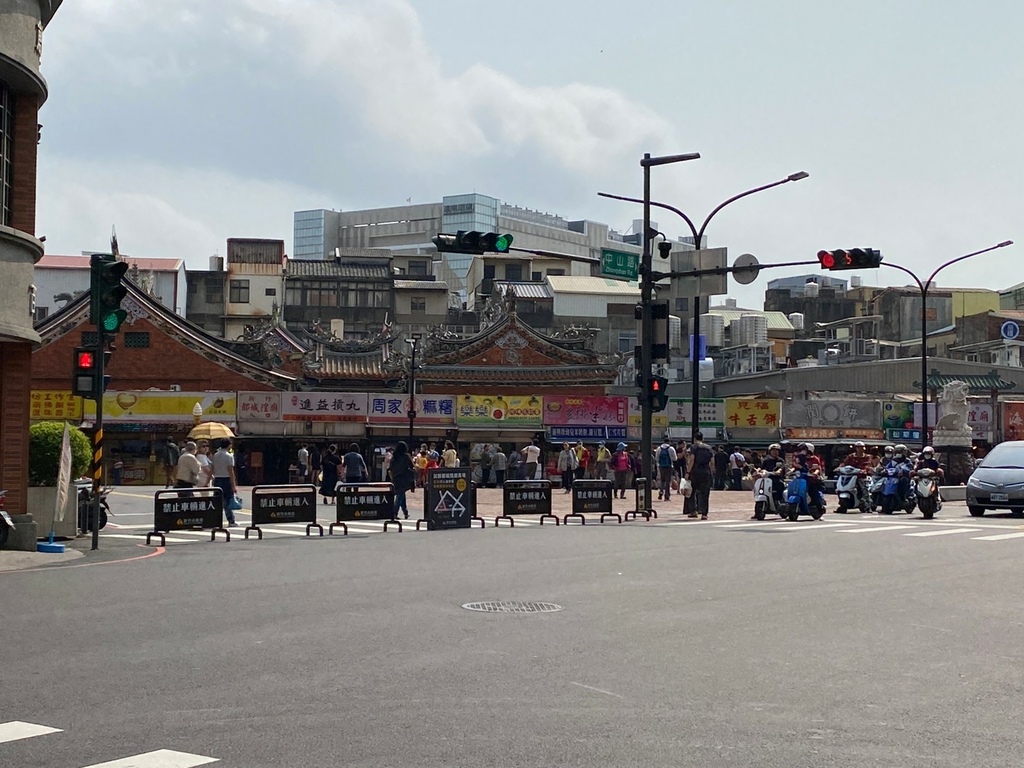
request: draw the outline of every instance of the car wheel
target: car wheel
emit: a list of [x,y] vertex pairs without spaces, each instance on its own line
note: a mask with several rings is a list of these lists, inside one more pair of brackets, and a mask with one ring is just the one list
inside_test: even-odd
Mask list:
[[970,515],[976,517],[982,517],[985,513],[985,509],[982,507],[969,505],[968,508]]

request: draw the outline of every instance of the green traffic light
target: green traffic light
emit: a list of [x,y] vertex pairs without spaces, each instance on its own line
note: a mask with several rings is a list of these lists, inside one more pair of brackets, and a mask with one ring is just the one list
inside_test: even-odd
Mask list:
[[509,234],[500,234],[495,241],[495,251],[503,253],[508,252],[513,241],[513,236]]
[[127,315],[126,311],[121,309],[117,309],[104,314],[101,321],[101,326],[104,331],[110,333],[116,333],[126,319]]

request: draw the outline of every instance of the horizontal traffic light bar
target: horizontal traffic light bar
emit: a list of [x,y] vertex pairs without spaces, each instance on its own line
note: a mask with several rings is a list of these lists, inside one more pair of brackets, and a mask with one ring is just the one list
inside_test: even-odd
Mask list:
[[817,258],[822,269],[833,271],[876,268],[880,266],[882,259],[880,251],[868,248],[853,248],[855,249],[822,250],[817,253]]
[[505,253],[509,252],[513,239],[513,235],[490,232],[466,231],[459,231],[455,234],[445,233],[440,233],[431,239],[439,252],[463,253],[481,255],[485,253]]

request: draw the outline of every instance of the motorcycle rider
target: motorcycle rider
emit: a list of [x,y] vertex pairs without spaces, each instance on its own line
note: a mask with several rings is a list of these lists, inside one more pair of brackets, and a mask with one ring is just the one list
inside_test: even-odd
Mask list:
[[863,500],[867,498],[867,487],[865,479],[866,474],[873,468],[873,457],[867,453],[865,443],[861,441],[857,441],[854,445],[854,451],[847,455],[840,466],[851,466],[856,468],[862,472],[862,476],[858,478],[857,482],[859,499]]
[[883,455],[879,457],[876,467],[876,469],[883,470],[889,461],[893,458],[894,452],[894,446],[886,444]]
[[[768,453],[761,461],[760,468],[770,475],[772,483],[772,492],[777,509],[785,499],[785,486],[783,478],[785,463],[781,456],[781,447],[778,443],[774,443],[769,446]],[[756,514],[750,519],[757,519]]]
[[804,443],[799,446],[794,462],[796,468],[806,470],[808,492],[813,504],[819,505],[824,513],[825,507],[822,480],[824,472],[824,464],[821,458],[815,454],[815,446],[811,443]]
[[926,468],[934,470],[940,479],[940,483],[944,473],[938,461],[935,457],[935,452],[933,446],[926,446],[922,451],[917,461],[914,466],[915,471],[919,469]]
[[898,492],[901,504],[905,504],[909,500],[910,482],[910,474],[913,469],[913,465],[908,457],[908,449],[906,445],[900,444],[895,446],[892,457],[885,462],[885,469],[895,467],[899,469]]

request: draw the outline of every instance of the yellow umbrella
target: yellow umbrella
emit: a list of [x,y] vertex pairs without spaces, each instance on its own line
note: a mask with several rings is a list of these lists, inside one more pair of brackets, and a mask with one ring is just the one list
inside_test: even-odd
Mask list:
[[187,437],[193,439],[202,439],[209,440],[229,438],[234,438],[235,436],[231,429],[222,423],[214,422],[204,422],[194,427]]

